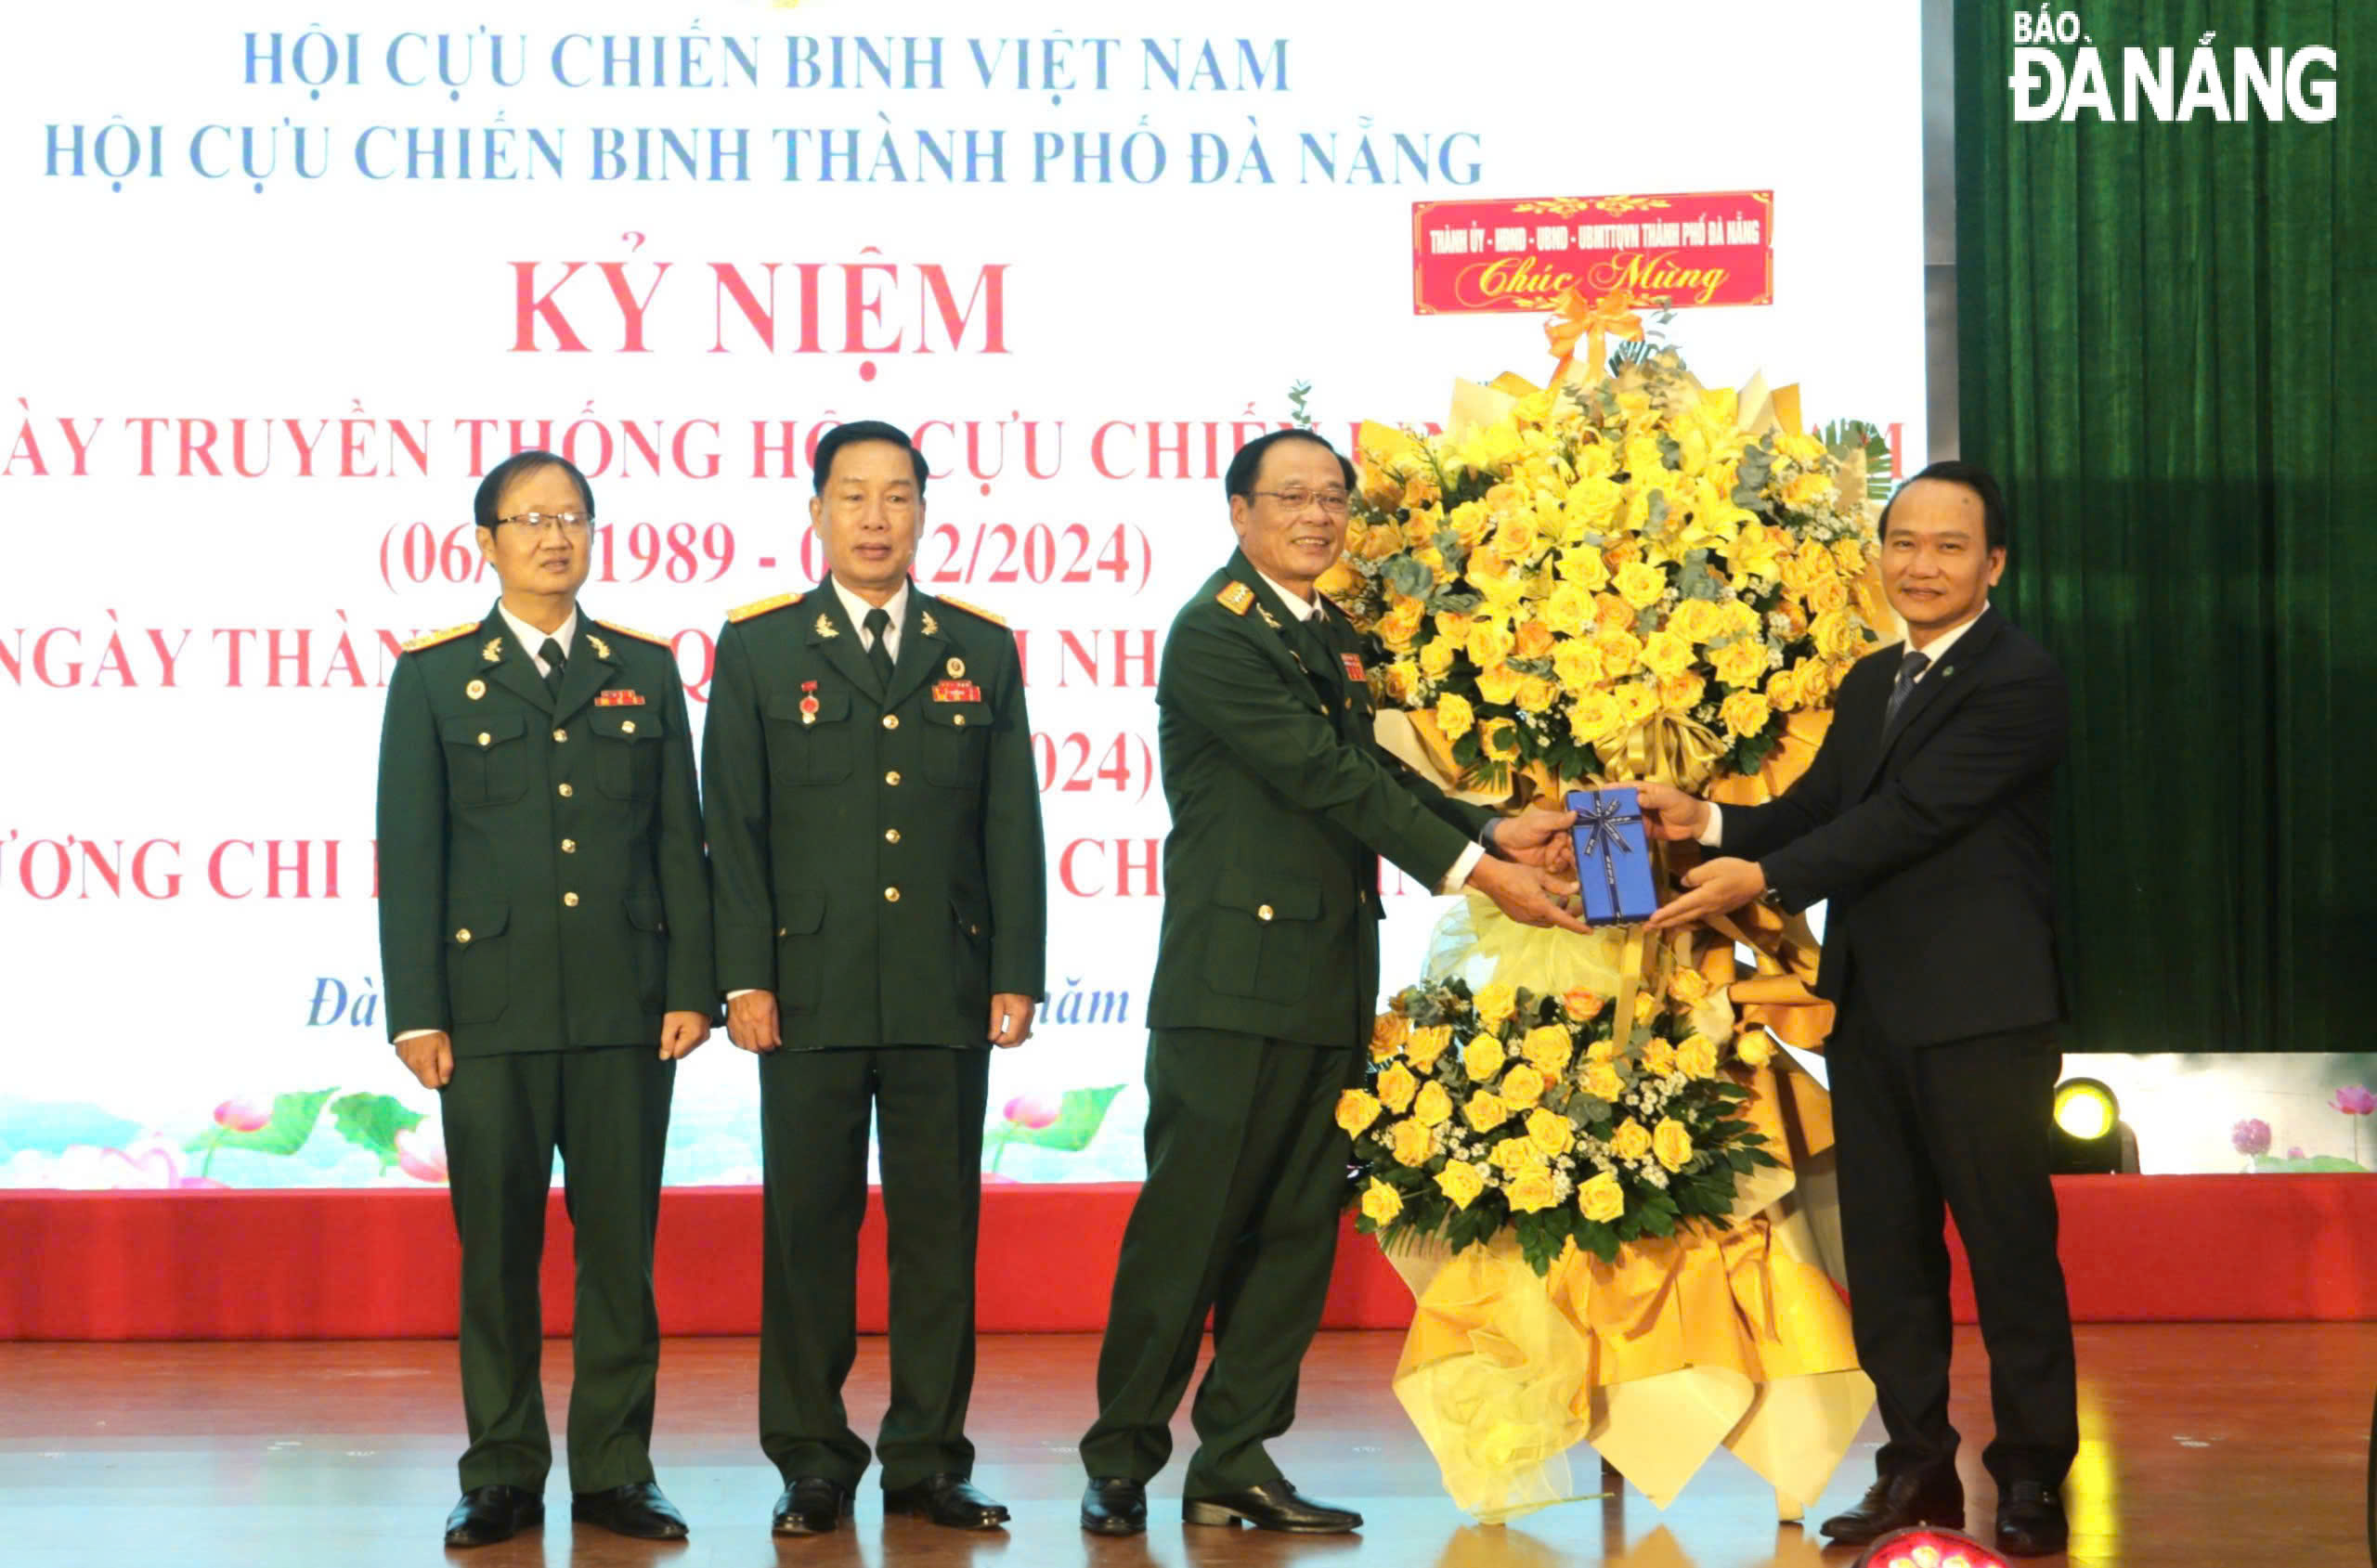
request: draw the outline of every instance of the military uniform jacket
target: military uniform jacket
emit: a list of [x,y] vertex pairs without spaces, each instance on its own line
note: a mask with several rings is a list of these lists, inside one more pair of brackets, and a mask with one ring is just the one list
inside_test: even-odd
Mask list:
[[1159,742],[1163,785],[1173,820],[1163,860],[1166,900],[1149,1012],[1152,1027],[1224,1030],[1318,1044],[1348,1044],[1364,1036],[1377,989],[1378,860],[1383,856],[1434,888],[1493,813],[1451,800],[1376,745],[1368,684],[1356,677],[1360,639],[1332,604],[1301,627],[1240,551],[1178,612],[1167,637],[1158,682]]
[[836,592],[825,586],[739,609],[721,633],[704,740],[707,823],[714,864],[719,989],[773,991],[789,1049],[925,1045],[984,1048],[992,994],[1044,995],[1046,927],[1045,860],[1036,772],[1015,637],[999,622],[911,587],[888,691],[880,686]]
[[390,682],[381,750],[377,818],[383,979],[390,1035],[422,1029],[447,1030],[458,1056],[659,1043],[664,1011],[715,1013],[708,891],[687,711],[673,651],[641,634],[594,621],[582,610],[557,699],[498,612],[475,628],[417,642],[398,659]]

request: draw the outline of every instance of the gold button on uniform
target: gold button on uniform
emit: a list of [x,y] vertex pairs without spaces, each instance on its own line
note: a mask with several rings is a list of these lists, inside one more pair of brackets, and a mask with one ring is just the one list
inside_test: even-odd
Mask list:
[[890,786],[898,786],[902,781],[902,776],[897,770],[888,771],[885,775],[885,784]]
[[1274,911],[1271,905],[1266,903],[1259,906],[1256,913],[1259,920],[1268,922],[1274,918]]
[[468,927],[457,929],[454,940],[458,944],[466,945],[473,940],[473,934]]
[[569,737],[565,729],[557,728],[552,732],[554,743],[565,743]]
[[486,732],[481,732],[476,735],[477,742],[483,748],[488,746],[491,743],[491,735]]
[[569,838],[565,838],[561,841],[560,849],[565,854],[575,854],[577,848],[576,840]]
[[894,828],[886,830],[885,838],[888,843],[896,844],[901,843],[902,836],[899,829]]
[[788,934],[788,927],[779,927],[776,933],[777,937],[781,939],[785,937]]
[[557,792],[562,797],[566,798],[573,797],[574,793],[573,785],[569,783],[564,782],[557,786]]
[[881,719],[882,727],[888,731],[894,731],[899,728],[900,722],[897,714],[885,714]]
[[567,907],[577,907],[579,901],[578,895],[573,891],[563,894],[563,902]]
[[899,901],[901,897],[900,889],[894,887],[885,888],[884,895],[886,901],[895,903]]
[[963,713],[953,715],[953,724],[956,727],[963,727],[966,723],[966,717]]
[[633,720],[623,721],[620,727],[621,734],[632,734],[636,732],[636,726]]

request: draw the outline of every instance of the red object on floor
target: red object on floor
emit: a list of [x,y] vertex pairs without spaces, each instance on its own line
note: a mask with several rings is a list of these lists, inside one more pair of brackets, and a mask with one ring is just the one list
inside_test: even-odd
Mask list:
[[[444,1192],[372,1190],[120,1192],[0,1191],[0,1339],[109,1340],[427,1337],[454,1332],[459,1257]],[[2075,1317],[2082,1321],[2356,1320],[2377,1318],[2377,1179],[2351,1174],[2060,1177],[2061,1242]],[[984,1191],[978,1324],[983,1332],[1094,1330],[1102,1326],[1116,1255],[1136,1185],[1050,1186],[996,1183]],[[662,1328],[670,1335],[753,1334],[758,1325],[761,1202],[757,1188],[681,1188],[665,1194],[656,1267]],[[1409,1296],[1374,1246],[1348,1228],[1339,1252],[1325,1324],[1332,1328],[1401,1328],[1409,1318]],[[566,1333],[571,1316],[569,1228],[557,1194],[550,1206],[543,1293],[550,1331]],[[861,1327],[878,1332],[887,1303],[879,1199],[871,1208],[862,1244]],[[1959,1321],[1972,1320],[1971,1297],[1959,1255],[1955,1293]]]

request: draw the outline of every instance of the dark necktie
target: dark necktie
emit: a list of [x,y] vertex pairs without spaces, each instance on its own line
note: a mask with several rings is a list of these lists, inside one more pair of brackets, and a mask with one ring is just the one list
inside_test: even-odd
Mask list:
[[878,606],[869,610],[864,618],[863,626],[871,640],[867,652],[867,656],[878,680],[888,693],[893,667],[893,661],[886,641],[890,619],[887,611]]
[[1886,732],[1890,729],[1914,686],[1929,663],[1929,656],[1919,652],[1910,651],[1904,656],[1887,702],[1885,724]]
[[547,638],[539,650],[539,657],[545,665],[544,681],[549,691],[557,698],[561,689],[565,663],[565,654],[556,639]]

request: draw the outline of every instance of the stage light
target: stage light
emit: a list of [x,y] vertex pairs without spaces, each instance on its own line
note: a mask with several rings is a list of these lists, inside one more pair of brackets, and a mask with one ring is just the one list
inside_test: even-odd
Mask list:
[[1898,1531],[1878,1539],[1857,1560],[1854,1568],[2011,1568],[2004,1557],[1958,1532],[1927,1525]]
[[2053,1099],[2053,1116],[2058,1126],[2067,1134],[2084,1142],[2092,1142],[2111,1133],[2118,1122],[2118,1102],[2109,1087],[2098,1080],[2075,1077],[2058,1085]]
[[2137,1168],[2134,1134],[2120,1121],[2118,1101],[2108,1085],[2092,1078],[2072,1078],[2056,1086],[2051,1113],[2055,1128],[2052,1170],[2057,1173],[2110,1173]]

